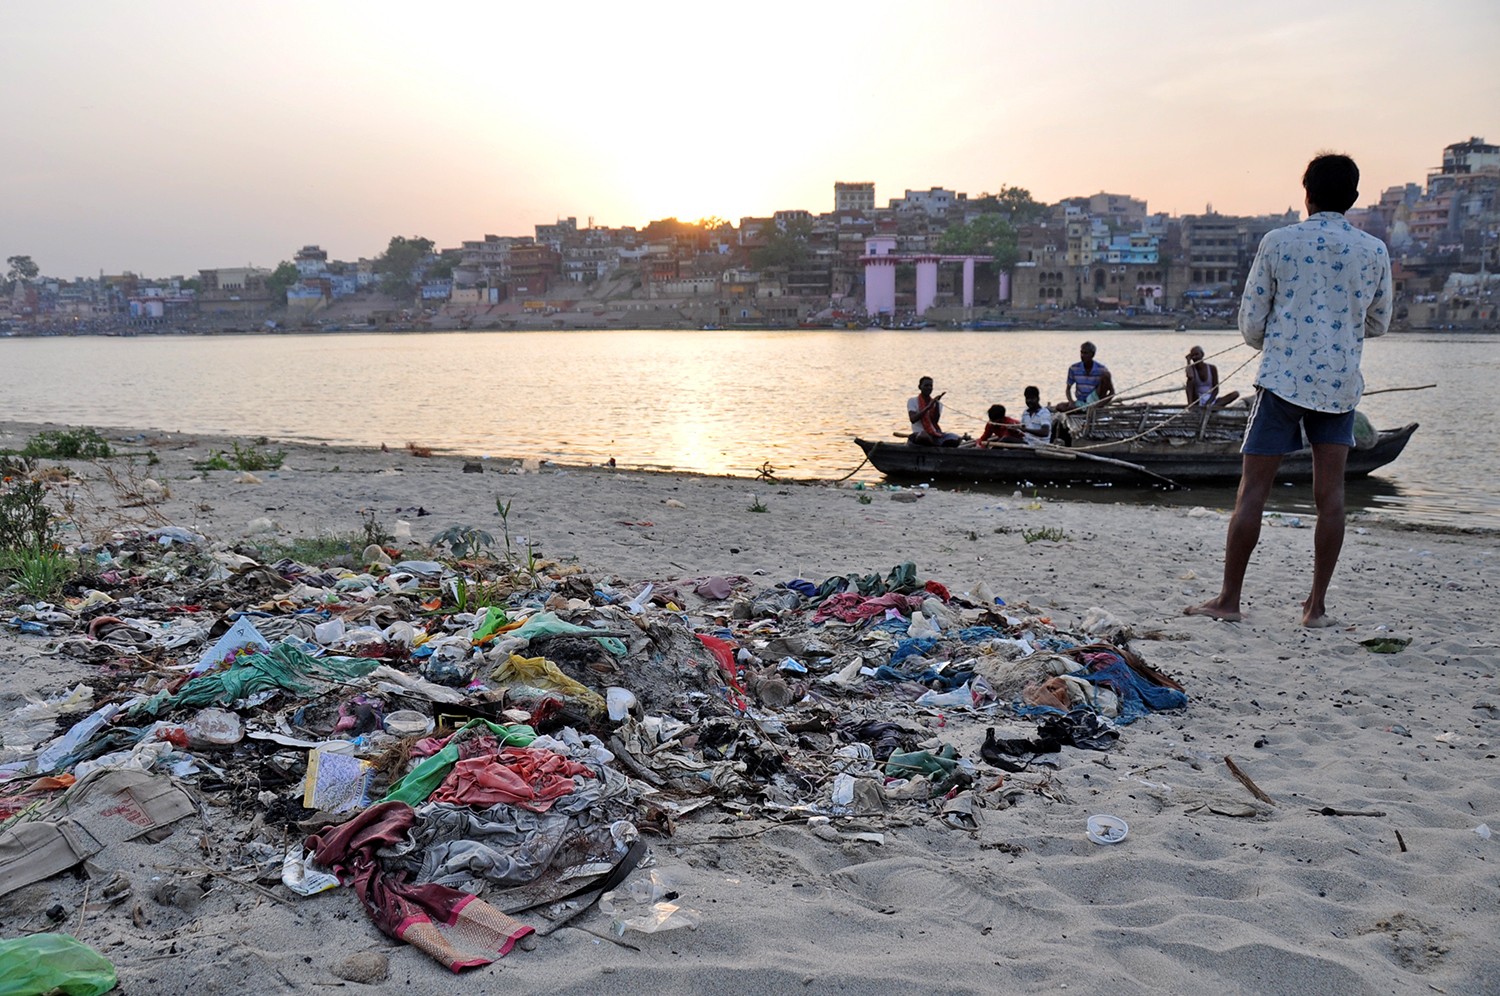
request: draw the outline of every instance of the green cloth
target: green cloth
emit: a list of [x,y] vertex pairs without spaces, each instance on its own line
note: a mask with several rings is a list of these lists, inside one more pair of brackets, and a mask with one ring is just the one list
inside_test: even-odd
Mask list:
[[391,787],[382,802],[398,801],[414,807],[427,799],[442,783],[459,759],[461,738],[459,734],[483,725],[498,738],[502,746],[529,746],[536,737],[534,730],[524,725],[503,726],[483,719],[474,719],[455,732],[441,750],[420,762],[414,769]]
[[470,638],[472,643],[479,644],[494,634],[500,627],[507,625],[509,621],[505,612],[501,607],[489,606],[485,608],[483,617]]
[[366,675],[382,662],[373,659],[332,656],[314,658],[291,644],[283,641],[263,653],[240,656],[229,668],[195,677],[172,695],[159,694],[133,708],[129,716],[135,720],[180,708],[230,704],[267,690],[282,689],[303,696],[311,696]]
[[598,636],[596,631],[586,627],[568,623],[560,619],[553,612],[541,612],[527,619],[521,627],[509,632],[508,636],[529,640],[541,637],[568,636],[594,636],[605,649],[618,656],[623,656],[627,651],[625,644],[617,638]]

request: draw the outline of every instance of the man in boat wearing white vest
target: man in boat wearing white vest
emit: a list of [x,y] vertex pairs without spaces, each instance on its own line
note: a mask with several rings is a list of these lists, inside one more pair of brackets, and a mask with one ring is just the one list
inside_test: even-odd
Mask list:
[[1320,154],[1308,164],[1303,177],[1308,219],[1267,233],[1249,272],[1239,312],[1239,327],[1245,342],[1262,352],[1252,407],[1242,448],[1242,474],[1235,508],[1228,527],[1222,588],[1217,597],[1183,611],[1231,622],[1241,620],[1241,592],[1250,556],[1258,542],[1263,510],[1284,455],[1302,449],[1304,432],[1312,450],[1316,509],[1313,582],[1303,606],[1302,625],[1320,627],[1335,624],[1326,614],[1326,593],[1342,547],[1345,529],[1344,480],[1346,460],[1354,441],[1355,409],[1364,391],[1360,368],[1363,340],[1387,332],[1392,312],[1390,258],[1382,241],[1353,227],[1343,215],[1358,199],[1359,168],[1346,154]]

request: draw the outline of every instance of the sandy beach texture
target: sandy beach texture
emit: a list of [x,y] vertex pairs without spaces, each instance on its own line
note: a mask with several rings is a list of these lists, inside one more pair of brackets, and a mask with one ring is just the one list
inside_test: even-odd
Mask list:
[[[1026,603],[1073,631],[1097,608],[1127,626],[1132,649],[1187,688],[1189,708],[1136,721],[1106,755],[1065,747],[1055,773],[1007,775],[1009,805],[980,810],[977,830],[953,829],[925,805],[897,802],[832,834],[711,807],[682,819],[673,838],[651,838],[658,871],[703,918],[697,929],[625,936],[637,951],[602,939],[610,920],[596,911],[525,950],[458,977],[375,931],[348,888],[303,900],[277,886],[253,889],[220,880],[188,910],[150,898],[154,880],[205,865],[201,837],[249,839],[254,831],[207,809],[159,844],[115,845],[99,861],[131,878],[136,901],[109,908],[85,899],[100,883],[67,872],[0,899],[0,938],[50,928],[41,911],[60,903],[69,929],[114,961],[125,993],[348,992],[975,993],[1494,993],[1500,985],[1500,845],[1482,827],[1500,829],[1500,612],[1500,543],[1495,535],[1395,529],[1374,519],[1353,519],[1328,606],[1342,625],[1311,632],[1296,625],[1311,570],[1311,523],[1267,525],[1246,586],[1247,621],[1230,624],[1180,614],[1216,591],[1227,510],[1052,502],[1019,495],[801,485],[486,462],[484,473],[465,473],[461,456],[414,457],[392,439],[392,452],[292,446],[279,472],[194,471],[191,465],[228,441],[148,432],[131,445],[160,455],[148,474],[168,491],[153,507],[171,522],[232,543],[358,531],[365,508],[388,528],[403,519],[418,542],[459,523],[499,532],[495,498],[511,502],[510,533],[619,585],[742,574],[756,584],[886,570],[905,560],[957,593],[984,582],[1009,604]],[[39,652],[44,641],[0,630],[0,712],[91,679],[96,665]],[[976,763],[986,724],[1009,736],[1034,735],[1035,721],[921,715]],[[370,986],[338,980],[331,967],[359,950],[388,955],[390,978]],[[1086,839],[1086,820],[1097,813],[1125,819],[1129,837],[1108,847]],[[1412,641],[1401,653],[1375,654],[1360,642],[1393,635]],[[19,447],[38,427],[12,424],[0,429],[0,446]],[[1258,800],[1225,766],[1226,755],[1273,801]],[[93,514],[127,520],[144,509],[108,508],[105,498]],[[1047,528],[1064,538],[1027,543],[1023,532]],[[109,495],[93,464],[73,467]],[[869,701],[836,698],[837,708],[871,710]]]

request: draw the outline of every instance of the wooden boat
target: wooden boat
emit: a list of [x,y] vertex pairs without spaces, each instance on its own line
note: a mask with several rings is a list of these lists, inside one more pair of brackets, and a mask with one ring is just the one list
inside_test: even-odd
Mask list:
[[[1039,445],[1008,444],[992,448],[947,448],[855,439],[873,466],[888,477],[919,480],[1034,483],[1101,483],[1143,485],[1235,484],[1241,474],[1240,444],[1249,412],[1244,406],[1208,410],[1180,405],[1120,404],[1054,416],[1054,439],[1070,441]],[[1360,431],[1347,462],[1346,477],[1363,477],[1396,460],[1419,424],[1412,423],[1397,429]],[[1306,448],[1283,458],[1278,481],[1306,482],[1312,479],[1312,452]]]

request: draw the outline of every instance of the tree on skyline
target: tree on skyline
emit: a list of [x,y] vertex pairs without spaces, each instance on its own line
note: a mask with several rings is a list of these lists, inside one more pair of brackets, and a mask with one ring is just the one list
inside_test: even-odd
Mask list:
[[1047,206],[1035,200],[1027,188],[1007,186],[1002,184],[999,193],[978,198],[971,202],[983,213],[996,213],[1006,216],[1015,225],[1023,225],[1039,219],[1047,213]]
[[408,238],[397,235],[390,239],[386,252],[375,259],[374,269],[380,276],[379,289],[388,296],[402,300],[409,300],[415,297],[420,279],[420,267],[433,250],[434,242],[430,239],[419,236]]
[[299,281],[300,274],[295,264],[289,261],[281,261],[266,281],[266,286],[278,303],[285,304],[288,288]]
[[772,225],[765,230],[765,241],[763,245],[752,250],[750,257],[752,267],[757,270],[795,266],[805,261],[812,254],[809,242],[813,227],[811,222],[803,219],[794,219],[786,221],[783,227]]
[[939,238],[936,245],[938,251],[945,254],[964,255],[989,255],[996,265],[1007,269],[1015,263],[1019,255],[1017,233],[1015,227],[998,213],[980,214],[969,223],[949,227]]
[[18,280],[30,280],[36,278],[39,273],[39,268],[30,255],[14,255],[7,258],[6,289],[12,289]]

